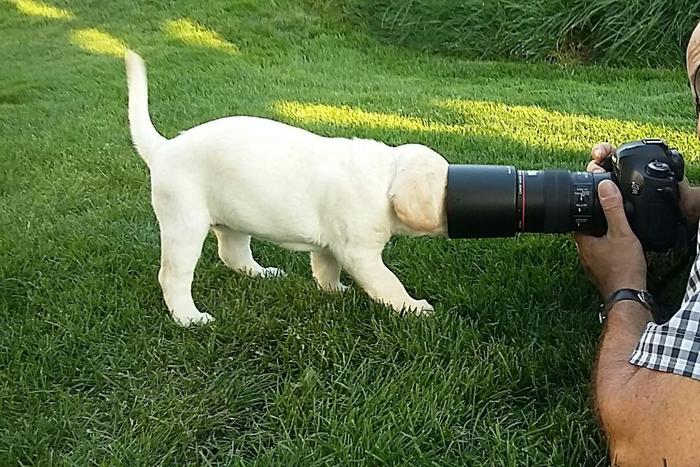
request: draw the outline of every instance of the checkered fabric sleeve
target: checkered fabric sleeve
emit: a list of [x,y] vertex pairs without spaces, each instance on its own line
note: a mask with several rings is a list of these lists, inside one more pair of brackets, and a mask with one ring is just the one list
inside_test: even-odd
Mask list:
[[648,324],[630,360],[632,364],[654,370],[672,373],[700,380],[700,256],[697,256],[690,274],[684,299],[678,312],[666,323],[659,325],[652,322]]

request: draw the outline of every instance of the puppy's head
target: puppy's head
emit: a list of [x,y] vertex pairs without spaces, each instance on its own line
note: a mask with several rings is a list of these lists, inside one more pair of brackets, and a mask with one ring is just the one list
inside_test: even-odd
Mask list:
[[405,233],[436,235],[445,235],[447,230],[447,225],[445,205],[448,163],[444,158],[434,151],[422,145],[413,144],[396,147],[397,155],[396,172],[389,190],[389,196],[396,216],[401,225],[399,230]]

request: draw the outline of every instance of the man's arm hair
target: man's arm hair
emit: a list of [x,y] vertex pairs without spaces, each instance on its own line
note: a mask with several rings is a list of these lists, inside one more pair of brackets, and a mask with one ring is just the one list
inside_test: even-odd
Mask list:
[[615,416],[625,404],[621,403],[627,395],[625,391],[625,386],[640,369],[629,362],[647,325],[652,319],[652,315],[642,304],[632,301],[620,301],[613,306],[608,315],[603,331],[593,375],[593,398],[594,408],[603,429],[607,432],[609,428],[605,422]]

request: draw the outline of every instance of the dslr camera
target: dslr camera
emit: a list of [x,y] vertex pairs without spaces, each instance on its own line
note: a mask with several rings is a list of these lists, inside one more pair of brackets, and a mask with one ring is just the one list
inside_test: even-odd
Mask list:
[[450,165],[448,170],[446,206],[449,238],[508,237],[520,232],[561,233],[580,231],[602,236],[608,227],[597,196],[598,185],[604,180],[612,180],[619,188],[622,194],[625,212],[631,227],[646,251],[665,251],[687,245],[687,230],[679,206],[679,184],[684,178],[684,160],[680,153],[659,139],[646,139],[621,145],[604,163],[607,173],[572,172],[564,170],[519,170],[512,166],[466,165]]

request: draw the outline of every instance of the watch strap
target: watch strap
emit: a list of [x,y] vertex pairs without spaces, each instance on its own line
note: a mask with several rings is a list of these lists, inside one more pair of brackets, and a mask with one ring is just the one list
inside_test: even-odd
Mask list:
[[654,315],[655,307],[655,302],[652,295],[647,290],[639,290],[628,288],[616,290],[601,307],[599,314],[599,319],[602,324],[606,320],[609,313],[612,308],[618,301],[629,300],[635,301],[641,304],[646,308]]

